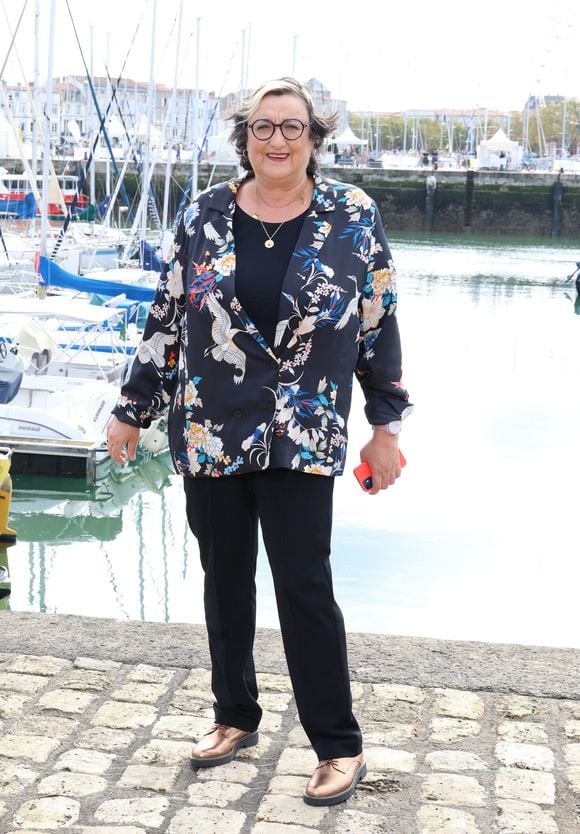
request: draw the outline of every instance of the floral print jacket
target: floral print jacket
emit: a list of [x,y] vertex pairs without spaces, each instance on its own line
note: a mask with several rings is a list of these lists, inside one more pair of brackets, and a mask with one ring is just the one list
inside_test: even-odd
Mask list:
[[399,419],[411,408],[401,380],[401,352],[396,316],[396,288],[393,264],[376,205],[361,189],[316,175],[312,202],[285,274],[274,345],[267,345],[235,296],[235,243],[232,231],[235,197],[241,178],[209,187],[185,212],[176,231],[174,257],[160,280],[130,375],[114,412],[120,420],[144,427],[168,408],[169,445],[176,471],[188,476],[222,476],[279,466],[321,475],[341,475],[345,464],[348,416],[355,373],[366,397],[365,415],[372,425]]

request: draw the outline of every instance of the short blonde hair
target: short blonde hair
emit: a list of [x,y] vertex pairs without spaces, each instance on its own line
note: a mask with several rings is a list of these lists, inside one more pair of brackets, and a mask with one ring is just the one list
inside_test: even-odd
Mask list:
[[234,144],[242,167],[249,172],[254,173],[247,155],[247,135],[249,119],[267,95],[274,95],[279,96],[287,94],[295,95],[303,101],[308,111],[308,124],[310,136],[313,142],[313,149],[306,172],[311,175],[318,169],[317,152],[322,146],[326,138],[331,135],[338,125],[338,116],[336,112],[326,116],[316,113],[313,100],[310,92],[306,86],[296,79],[291,77],[284,77],[264,82],[245,99],[229,117],[234,124],[230,138]]

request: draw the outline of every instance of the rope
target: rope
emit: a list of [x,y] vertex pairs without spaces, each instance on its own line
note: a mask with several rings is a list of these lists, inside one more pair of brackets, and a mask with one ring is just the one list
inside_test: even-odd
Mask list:
[[11,263],[11,260],[6,244],[3,234],[1,226],[0,227],[0,239],[2,242],[3,248],[7,259],[9,264]]
[[[120,173],[113,153],[105,126],[112,104],[113,97],[110,98],[104,116],[101,112],[94,87],[80,42],[68,0],[66,3],[74,33],[83,63],[99,121],[99,128],[94,139],[90,154],[79,178],[73,199],[68,208],[67,215],[59,234],[51,255],[51,260],[55,257],[59,250],[72,219],[72,215],[77,204],[80,193],[86,182],[87,174],[93,159],[100,136],[104,135],[116,175],[120,177]],[[141,23],[140,18],[120,73],[118,83],[119,83]],[[130,202],[125,188],[122,186],[121,191],[128,209],[130,210]]]
[[[135,144],[131,139],[123,114],[121,106],[115,91],[115,100],[120,121],[125,132],[125,137],[128,143],[128,146],[132,153],[133,163],[136,169],[138,177],[141,178],[142,170],[142,158],[136,154]],[[155,196],[151,185],[148,186],[148,196],[147,203],[149,216],[153,218],[157,228],[161,229],[161,222],[155,200]],[[109,68],[105,67],[109,81],[111,81],[108,69]],[[133,131],[135,134],[135,125],[131,119]],[[130,110],[129,115],[131,116]]]
[[[15,39],[19,28],[23,18],[24,12],[26,8],[28,0],[25,0],[18,22],[14,31],[12,37],[4,62],[0,70],[0,79],[4,78],[4,72],[9,59],[10,54],[14,45]],[[3,0],[2,1],[2,8],[5,18],[10,30],[9,22]]]
[[[203,149],[207,141],[209,131],[217,110],[225,85],[230,73],[233,61],[237,48],[237,43],[231,55],[229,64],[222,82],[221,87],[205,131],[201,147],[198,153],[198,162],[200,161]],[[173,226],[174,234],[183,215],[186,204],[191,192],[193,184],[193,175],[188,181],[181,200],[179,204]],[[198,195],[192,195],[191,200],[192,200]],[[212,178],[215,170],[215,164],[212,173]]]

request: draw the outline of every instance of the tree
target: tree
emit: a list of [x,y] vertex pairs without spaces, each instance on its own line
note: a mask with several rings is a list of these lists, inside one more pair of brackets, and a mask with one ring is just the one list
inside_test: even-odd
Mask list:
[[548,149],[561,153],[577,153],[580,136],[580,104],[577,99],[570,99],[565,102],[563,98],[544,105],[530,107],[522,113],[512,113],[512,124],[511,138],[522,143],[524,139],[524,129],[527,118],[528,134],[527,140],[529,148],[533,154],[540,156],[545,154]]
[[[561,153],[564,140],[564,153],[580,153],[580,102],[576,99],[558,99],[542,105],[535,98],[527,111],[514,111],[495,118],[490,116],[486,121],[485,129],[481,122],[481,116],[473,117],[479,119],[473,140],[476,144],[483,138],[492,136],[500,127],[509,132],[509,137],[523,145],[527,126],[527,143],[532,153],[540,157],[550,151]],[[466,150],[471,127],[459,118],[448,124],[446,119],[419,117],[407,120],[407,149],[414,146],[418,151],[449,150],[450,134],[452,138],[454,152]],[[402,150],[405,133],[405,118],[401,115],[361,114],[349,113],[349,122],[354,132],[362,138],[369,140],[370,153],[376,153],[377,122],[381,151]],[[509,131],[505,125],[509,121]],[[471,134],[475,130],[472,123]]]

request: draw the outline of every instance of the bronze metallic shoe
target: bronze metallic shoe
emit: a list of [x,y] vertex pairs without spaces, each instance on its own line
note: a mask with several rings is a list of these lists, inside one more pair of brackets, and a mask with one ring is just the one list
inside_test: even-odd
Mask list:
[[357,783],[366,776],[367,769],[362,752],[359,756],[329,759],[320,761],[307,785],[303,796],[304,802],[310,805],[321,806],[333,805],[346,800],[354,793]]
[[190,759],[191,766],[195,768],[216,766],[228,763],[234,759],[238,750],[256,745],[259,739],[258,731],[250,732],[220,724],[214,724],[207,734],[202,737],[193,747]]

